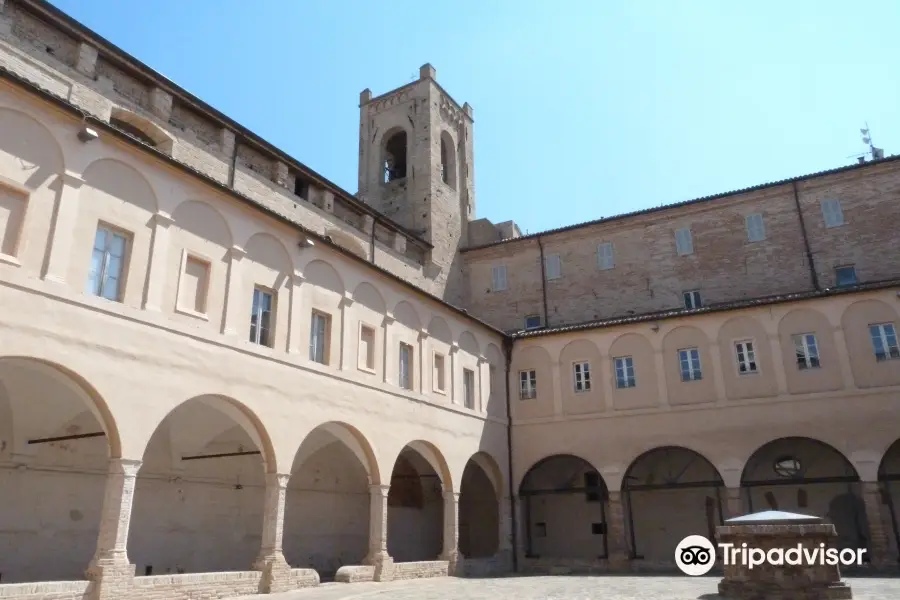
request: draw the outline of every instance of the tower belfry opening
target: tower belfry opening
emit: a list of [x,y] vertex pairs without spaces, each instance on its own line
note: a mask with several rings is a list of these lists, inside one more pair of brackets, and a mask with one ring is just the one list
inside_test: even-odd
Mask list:
[[407,135],[405,131],[398,131],[390,136],[387,140],[384,151],[384,182],[386,183],[406,178],[407,174]]

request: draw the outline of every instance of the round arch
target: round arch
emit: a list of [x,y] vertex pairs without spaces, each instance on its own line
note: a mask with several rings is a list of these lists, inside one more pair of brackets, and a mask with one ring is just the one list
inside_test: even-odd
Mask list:
[[[292,472],[312,453],[308,450],[304,451],[304,444],[309,441],[316,432],[323,432],[329,435],[332,441],[336,440],[342,443],[350,451],[354,454],[367,474],[369,484],[376,485],[381,484],[381,477],[380,470],[375,453],[369,441],[361,431],[354,426],[342,421],[330,421],[319,425],[309,432],[296,451],[292,467]],[[322,440],[315,443],[316,449],[322,448],[321,442],[329,440]]]
[[892,535],[890,540],[891,550],[895,557],[900,557],[900,505],[897,504],[900,500],[900,439],[897,439],[886,451],[879,465],[878,478],[883,500],[887,507],[888,516],[890,520],[890,528]]
[[399,459],[406,449],[412,450],[425,459],[438,476],[444,491],[455,491],[450,469],[446,460],[441,452],[433,443],[422,440],[415,440],[406,444],[395,460]]
[[458,515],[459,520],[458,547],[460,552],[466,559],[488,558],[494,556],[499,549],[500,539],[500,502],[503,497],[502,486],[502,477],[499,467],[493,457],[485,452],[479,451],[468,460],[461,476]]
[[392,181],[405,179],[407,175],[409,148],[409,137],[406,130],[401,126],[396,126],[386,131],[380,140],[381,156],[381,165],[384,170],[383,182],[388,183]]

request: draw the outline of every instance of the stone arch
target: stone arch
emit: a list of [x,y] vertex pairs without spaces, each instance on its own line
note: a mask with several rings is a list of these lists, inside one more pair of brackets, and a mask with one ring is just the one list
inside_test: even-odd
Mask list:
[[[777,395],[777,382],[773,375],[775,367],[781,369],[782,365],[773,365],[769,336],[761,322],[752,316],[735,316],[723,323],[718,331],[717,338],[726,392],[728,398],[741,399]],[[736,344],[741,342],[741,352],[747,354],[742,362],[739,359]]]
[[664,446],[648,450],[633,460],[626,471],[623,480],[623,492],[627,509],[627,526],[632,557],[655,562],[672,563],[676,546],[686,536],[700,533],[714,537],[716,526],[724,523],[723,510],[719,490],[724,484],[721,476],[713,464],[699,452],[682,446]]
[[[865,388],[896,385],[900,384],[900,370],[893,366],[893,361],[897,356],[889,352],[880,341],[882,357],[877,355],[873,339],[873,328],[881,326],[892,326],[896,338],[900,324],[900,318],[897,311],[890,305],[878,299],[866,299],[853,302],[844,311],[841,317],[841,326],[844,332],[853,377],[857,386]],[[880,340],[882,335],[874,334]]]
[[343,281],[338,273],[331,264],[321,259],[315,259],[306,265],[303,271],[306,284],[328,290],[343,296],[345,288]]
[[278,472],[273,444],[261,421],[249,407],[233,398],[219,394],[205,394],[187,399],[175,406],[157,423],[144,451],[143,462],[137,479],[129,538],[128,553],[139,574],[229,571],[245,569],[258,554],[264,507],[266,480],[265,474]]
[[[657,377],[664,374],[656,374],[654,351],[648,338],[643,335],[629,332],[620,335],[614,339],[609,350],[609,357],[613,379],[612,384],[612,396],[615,409],[645,408],[658,406]],[[631,357],[636,386],[621,388],[617,385],[618,380],[615,359]]]
[[880,481],[900,481],[900,438],[897,439],[885,452],[879,465],[878,476]]
[[446,321],[441,316],[433,316],[428,325],[428,332],[430,337],[443,343],[449,346],[453,344],[454,339],[450,328]]
[[172,153],[175,137],[150,120],[120,107],[113,107],[111,113],[109,121],[112,126],[147,145],[158,149],[168,154]]
[[602,384],[599,379],[601,370],[601,354],[595,343],[587,338],[579,338],[569,342],[560,352],[559,357],[563,410],[568,414],[594,412],[605,409],[601,400],[602,396]]
[[[842,388],[841,370],[837,368],[824,368],[827,365],[837,365],[840,360],[833,333],[834,328],[826,316],[817,310],[803,307],[791,310],[781,317],[778,323],[779,342],[785,359],[784,370],[786,376],[788,391],[794,394],[836,390]],[[812,334],[815,340],[819,363],[823,368],[818,368],[801,370],[798,366],[794,336]]]
[[456,149],[455,144],[451,135],[447,130],[441,130],[440,137],[440,157],[441,177],[443,182],[453,189],[457,188],[456,181],[457,172],[456,161]]
[[519,484],[518,493],[522,506],[525,538],[524,543],[526,557],[532,558],[569,560],[573,559],[590,560],[608,557],[607,518],[608,488],[603,478],[594,466],[583,458],[569,454],[558,454],[545,457],[530,467]]
[[838,545],[843,548],[866,547],[866,515],[855,485],[860,479],[854,466],[843,453],[825,442],[812,438],[795,436],[775,439],[757,448],[745,462],[741,477],[741,485],[746,506],[750,512],[769,509],[808,514],[830,519],[838,530]]
[[[552,359],[549,353],[543,346],[531,345],[518,350],[514,350],[511,365],[511,380],[510,385],[515,386],[509,392],[514,399],[512,403],[514,416],[521,418],[548,416],[552,414],[553,408],[552,400],[554,392],[551,369]],[[531,371],[535,371],[536,383],[533,397],[527,397],[529,389],[522,381],[528,377]]]
[[383,134],[381,142],[381,165],[384,170],[383,182],[388,183],[392,181],[405,179],[407,177],[409,150],[408,132],[402,127],[398,126],[390,129]]
[[368,255],[366,250],[362,243],[351,235],[347,233],[337,229],[330,228],[325,230],[324,236],[329,238],[334,243],[355,255],[366,260]]
[[250,237],[244,247],[249,259],[274,271],[289,275],[293,274],[293,262],[289,253],[283,243],[276,237],[266,232],[258,232]]
[[680,405],[716,401],[716,393],[713,370],[713,363],[710,353],[710,341],[707,335],[697,327],[683,325],[675,328],[667,333],[662,340],[665,376],[668,384],[668,401],[670,405]]
[[[37,189],[50,180],[52,176],[63,172],[65,168],[65,160],[61,146],[49,128],[39,121],[21,111],[0,107],[0,131],[5,132],[0,142],[0,163],[3,167],[3,173],[8,174],[22,171],[30,172],[22,178],[15,178],[17,182],[31,189]],[[2,156],[4,153],[23,162],[5,161]]]
[[30,356],[2,356],[0,360],[0,487],[3,491],[3,526],[5,536],[16,543],[0,545],[0,562],[3,566],[3,583],[15,583],[56,580],[80,580],[94,553],[98,537],[109,459],[121,457],[122,445],[118,427],[104,398],[84,376],[56,362]]
[[458,343],[460,349],[468,353],[473,356],[480,356],[480,350],[479,345],[474,335],[470,331],[466,330],[460,334]]
[[196,236],[221,247],[226,251],[232,247],[234,238],[230,227],[224,216],[215,208],[205,201],[199,200],[186,200],[178,205],[173,211],[172,216],[175,226]]
[[892,556],[900,558],[900,439],[897,439],[886,451],[879,465],[878,478],[882,501],[886,505],[886,509],[880,512],[887,512],[887,523],[882,523],[883,530],[887,532],[889,551]]
[[419,331],[422,329],[421,320],[416,309],[408,301],[400,301],[395,306],[393,310],[393,315],[396,321],[413,331]]
[[306,435],[296,452],[287,489],[283,548],[285,556],[291,565],[317,569],[323,579],[331,579],[341,566],[363,564],[368,548],[370,500],[368,486],[382,483],[375,452],[369,442],[359,429],[345,422],[332,421],[319,425]]
[[485,357],[488,363],[488,396],[485,410],[488,415],[495,416],[505,416],[506,412],[506,400],[505,395],[506,377],[505,362],[502,354],[498,347],[492,343],[488,343],[485,350]]
[[481,451],[471,456],[464,469],[460,483],[459,512],[459,551],[465,558],[487,558],[496,554],[499,549],[500,539],[500,503],[504,497],[502,474],[494,458],[485,452]]
[[135,168],[119,160],[110,158],[102,158],[93,162],[84,170],[83,178],[87,185],[112,197],[120,202],[130,204],[142,209],[152,215],[158,211],[158,202],[157,197],[149,181]]
[[353,293],[353,301],[360,304],[372,311],[384,315],[386,310],[386,304],[382,295],[375,286],[365,281],[358,284]]

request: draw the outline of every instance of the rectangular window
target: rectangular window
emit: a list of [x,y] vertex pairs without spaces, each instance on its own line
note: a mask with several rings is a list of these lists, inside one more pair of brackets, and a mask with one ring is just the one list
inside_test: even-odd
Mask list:
[[815,334],[798,334],[793,336],[797,365],[799,369],[803,370],[821,367]]
[[613,269],[615,265],[614,252],[614,247],[612,242],[603,242],[598,247],[598,265],[601,270],[606,270]]
[[681,378],[683,382],[702,380],[702,375],[700,362],[699,351],[697,348],[690,348],[688,349],[682,349],[678,351],[681,374]]
[[467,369],[463,369],[463,383],[464,399],[466,408],[473,409],[475,408],[475,397],[474,393],[475,389],[474,371]]
[[445,358],[443,355],[435,353],[433,357],[433,387],[435,391],[443,392],[446,390],[445,381]]
[[199,314],[206,314],[206,302],[207,298],[210,263],[188,254],[185,258],[182,272],[178,287],[178,308]]
[[413,348],[408,344],[401,342],[399,348],[399,385],[404,389],[411,390],[413,386],[413,377],[412,373],[413,363]]
[[530,315],[525,317],[525,330],[540,328],[542,325],[542,321],[540,315]]
[[545,258],[545,275],[548,280],[553,280],[561,277],[561,259],[559,255],[550,255]]
[[375,368],[375,340],[376,334],[374,328],[366,325],[360,325],[358,365],[358,369],[373,371]]
[[590,371],[589,362],[578,362],[573,364],[574,387],[574,391],[577,393],[590,391],[591,387]]
[[684,305],[686,309],[694,309],[702,307],[702,302],[700,294],[698,290],[693,290],[691,291],[687,291],[683,293],[683,297]]
[[621,389],[626,388],[636,387],[636,381],[632,356],[622,357],[614,358],[614,362],[616,382],[616,387]]
[[748,215],[745,220],[748,239],[749,242],[757,242],[765,240],[766,236],[764,223],[762,214],[755,214],[751,215]]
[[0,182],[0,253],[9,256],[17,256],[27,202],[27,196],[7,188]]
[[271,347],[273,342],[271,333],[273,306],[273,294],[269,291],[258,287],[254,288],[250,328],[250,341],[253,343]]
[[882,361],[900,358],[900,350],[894,325],[890,323],[872,324],[869,329],[875,355],[877,361]]
[[99,224],[96,232],[87,287],[87,294],[98,296],[115,301],[121,301],[121,288],[125,257],[128,240],[125,234]]
[[295,177],[294,192],[295,195],[305,200],[309,200],[309,183],[303,178],[298,173]]
[[854,265],[848,265],[835,268],[835,276],[836,286],[840,287],[847,286],[851,286],[857,284],[857,279]]
[[536,398],[536,370],[528,370],[526,371],[520,371],[520,399],[524,400],[527,399],[532,399]]
[[692,236],[689,227],[676,230],[675,235],[677,254],[681,256],[693,254]]
[[821,209],[826,229],[839,226],[845,223],[840,201],[836,199],[825,199],[821,201]]
[[328,351],[329,347],[330,325],[330,316],[313,310],[311,318],[310,338],[309,357],[311,361],[327,365],[329,361]]
[[507,289],[508,282],[507,281],[507,269],[506,265],[500,265],[492,267],[492,291],[503,291]]
[[757,372],[757,364],[755,358],[755,352],[752,340],[735,342],[735,346],[738,368],[740,374],[748,374]]

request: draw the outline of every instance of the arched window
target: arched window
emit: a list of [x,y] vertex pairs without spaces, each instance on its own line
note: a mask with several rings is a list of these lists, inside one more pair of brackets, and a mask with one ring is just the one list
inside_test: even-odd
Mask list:
[[441,179],[447,185],[455,189],[456,173],[456,165],[453,139],[447,131],[442,131],[440,138]]
[[384,183],[406,178],[407,174],[407,136],[405,131],[399,131],[389,136],[385,144],[384,151]]

